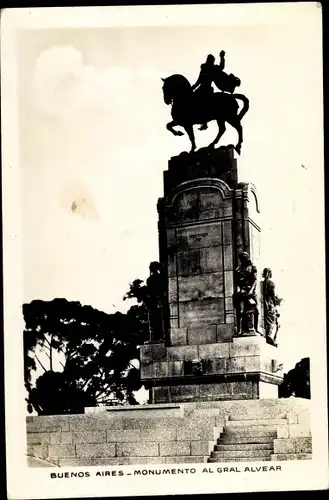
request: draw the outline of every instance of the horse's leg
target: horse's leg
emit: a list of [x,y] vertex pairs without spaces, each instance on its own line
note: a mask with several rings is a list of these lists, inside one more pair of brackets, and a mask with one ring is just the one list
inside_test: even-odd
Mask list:
[[239,155],[241,152],[241,147],[243,140],[243,130],[240,121],[238,121],[235,125],[235,127],[238,133],[238,143],[235,149]]
[[191,152],[195,151],[196,147],[195,138],[194,134],[193,125],[191,124],[187,125],[184,125],[184,127],[189,138],[191,142],[192,147],[191,148]]
[[243,130],[240,122],[239,119],[235,118],[234,120],[226,120],[237,130],[238,134],[238,143],[235,148],[238,154],[242,153],[241,152],[241,147],[243,140]]
[[212,143],[210,143],[209,147],[212,147],[216,145],[224,133],[226,129],[225,125],[225,121],[223,120],[217,120],[218,128],[218,133],[216,137]]
[[183,132],[178,130],[178,131],[173,128],[173,127],[179,125],[174,121],[170,121],[172,122],[167,123],[166,128],[172,133],[176,136],[181,136],[185,134]]

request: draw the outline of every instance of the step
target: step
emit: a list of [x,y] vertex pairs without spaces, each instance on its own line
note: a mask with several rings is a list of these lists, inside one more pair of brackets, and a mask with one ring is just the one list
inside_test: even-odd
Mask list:
[[[165,459],[165,463],[168,464],[174,464],[195,463],[207,463],[207,456],[192,456],[188,455],[186,456],[170,456],[164,457]],[[141,458],[140,464],[141,463],[143,463]]]
[[270,438],[272,437],[264,436],[238,436],[234,435],[224,435],[216,441],[218,442],[216,443],[225,445],[228,444],[246,444],[269,443],[273,444],[273,439]]
[[305,459],[311,460],[312,458],[312,453],[298,453],[296,454],[273,454],[271,458],[271,459],[275,461],[288,460],[307,460]]
[[270,457],[254,457],[251,459],[248,457],[241,457],[237,458],[210,458],[208,459],[208,463],[215,463],[234,462],[249,462],[270,461]]
[[274,419],[261,419],[238,420],[232,421],[230,420],[226,422],[226,428],[231,427],[247,427],[270,426],[285,425],[289,422],[288,421],[287,419],[278,419],[272,418]]
[[[162,456],[144,457],[120,457],[98,458],[90,458],[85,460],[89,462],[87,466],[110,466],[133,465],[145,466],[146,464],[153,465],[176,464],[185,464],[190,463],[194,464],[199,463],[207,463],[207,456],[193,456],[189,455],[187,456],[170,456],[166,457]],[[60,467],[66,467],[81,466],[80,459],[73,458],[71,459],[59,459],[58,462]]]
[[276,425],[256,425],[250,426],[251,425],[242,426],[230,426],[226,425],[223,430],[226,430],[230,432],[243,432],[248,430],[259,431],[277,431],[278,426]]
[[[234,409],[229,413],[228,418],[229,421],[252,420],[265,419],[269,419],[273,418],[278,419],[286,419],[291,410],[291,404],[288,400],[284,401],[283,399],[277,400],[271,399],[273,400],[267,400],[269,404],[264,404],[264,400],[259,400],[252,403],[251,401],[247,402],[247,407],[237,409],[237,413]],[[258,407],[262,405],[262,408]],[[246,408],[248,408],[246,412]]]
[[215,445],[214,450],[219,452],[224,451],[235,451],[244,450],[248,451],[257,450],[273,450],[274,448],[273,441],[272,443],[268,442],[266,443],[257,443],[259,444],[253,443],[243,444],[239,443],[235,444],[221,444]]
[[270,449],[266,450],[255,450],[247,451],[243,450],[231,451],[224,451],[220,452],[218,451],[214,451],[211,453],[211,457],[214,458],[234,458],[243,457],[247,458],[248,457],[251,459],[258,457],[264,457],[269,456],[274,452]]
[[247,428],[243,428],[233,429],[235,430],[225,428],[223,434],[223,436],[228,436],[232,437],[235,436],[240,437],[238,436],[244,437],[242,436],[253,437],[276,437],[277,435],[277,430],[271,429],[272,430],[268,429],[267,430],[263,429]]

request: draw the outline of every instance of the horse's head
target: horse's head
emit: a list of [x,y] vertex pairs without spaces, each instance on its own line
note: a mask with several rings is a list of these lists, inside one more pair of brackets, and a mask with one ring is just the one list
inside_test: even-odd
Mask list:
[[167,78],[162,78],[163,84],[162,91],[163,89],[163,96],[165,104],[169,105],[170,104],[172,103],[173,98],[172,91],[169,79],[171,78],[169,77]]
[[175,74],[166,78],[161,78],[164,83],[162,88],[163,92],[164,101],[166,105],[172,104],[173,100],[181,97],[186,95],[191,92],[191,86],[187,79],[181,75]]

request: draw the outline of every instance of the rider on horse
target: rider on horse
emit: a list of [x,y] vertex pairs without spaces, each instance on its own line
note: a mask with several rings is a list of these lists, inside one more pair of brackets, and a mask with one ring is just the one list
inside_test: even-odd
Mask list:
[[[196,92],[198,96],[205,105],[206,108],[210,102],[211,97],[214,91],[212,85],[214,77],[215,67],[215,58],[212,54],[208,55],[205,63],[201,65],[200,73],[198,79],[194,85],[192,86],[192,90]],[[200,128],[200,130],[206,130],[208,127],[206,121]]]
[[213,89],[211,85],[213,80],[214,75],[215,63],[215,57],[211,54],[207,56],[206,62],[201,65],[200,72],[197,82],[192,86],[192,90],[197,91],[203,94],[208,94],[213,92]]
[[[240,80],[232,74],[229,75],[223,71],[225,66],[225,53],[222,49],[220,53],[220,64],[215,66],[215,58],[212,54],[208,55],[205,63],[201,65],[201,70],[197,82],[192,86],[192,90],[196,92],[198,96],[200,96],[205,108],[207,108],[210,103],[211,98],[214,91],[213,90],[212,83],[214,83],[221,92],[226,91],[230,93],[233,93],[236,87],[240,85]],[[199,130],[205,130],[208,128],[207,123],[203,123]]]

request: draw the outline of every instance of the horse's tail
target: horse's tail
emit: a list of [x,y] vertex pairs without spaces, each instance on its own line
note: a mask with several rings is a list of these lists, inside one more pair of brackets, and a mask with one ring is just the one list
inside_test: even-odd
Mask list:
[[241,94],[233,94],[233,97],[242,101],[243,102],[243,106],[237,117],[241,122],[242,119],[249,109],[249,99],[243,95]]

